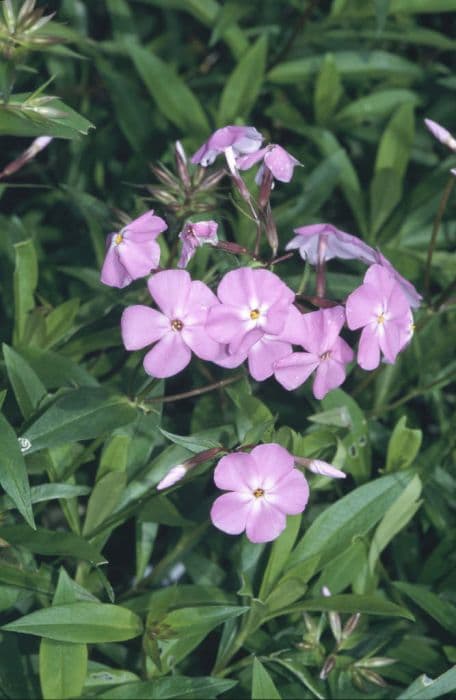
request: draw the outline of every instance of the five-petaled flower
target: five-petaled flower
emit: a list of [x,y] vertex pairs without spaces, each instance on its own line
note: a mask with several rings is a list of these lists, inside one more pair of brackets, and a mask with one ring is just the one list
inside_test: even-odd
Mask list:
[[411,315],[409,303],[399,284],[389,270],[384,266],[375,264],[368,269],[365,275],[363,284],[352,292],[348,297],[346,303],[346,315],[348,327],[353,330],[362,328],[358,351],[358,363],[364,370],[373,370],[379,365],[381,352],[386,362],[393,364],[399,352],[411,336]]
[[213,306],[209,311],[206,327],[209,335],[220,343],[227,344],[229,354],[246,353],[265,334],[278,335],[283,331],[288,313],[295,296],[293,291],[284,284],[277,275],[269,271],[245,267],[229,271],[220,282],[217,292],[221,304]]
[[231,148],[235,156],[238,156],[256,151],[260,148],[263,140],[262,135],[253,127],[249,126],[226,126],[215,131],[210,137],[198,150],[191,158],[192,164],[199,164],[205,167],[212,164],[218,155],[223,153],[229,148]]
[[211,509],[211,518],[214,525],[225,533],[236,535],[246,531],[247,538],[254,543],[268,542],[277,538],[286,526],[286,516],[301,513],[306,507],[309,495],[308,484],[303,474],[294,467],[294,460],[287,450],[274,442],[257,446],[250,453],[238,452],[227,455],[220,460],[215,470],[214,480],[217,487],[228,492],[217,498]]
[[122,288],[128,285],[134,280],[147,276],[154,269],[158,267],[160,256],[160,247],[156,240],[157,236],[167,229],[167,224],[162,218],[154,215],[154,211],[150,210],[124,227],[120,232],[110,234],[107,239],[107,251],[101,272],[101,282],[109,286]]
[[293,390],[305,382],[312,372],[316,372],[313,387],[314,396],[318,399],[322,399],[329,391],[341,385],[345,379],[346,373],[346,364],[353,360],[353,352],[348,345],[339,335],[345,320],[345,315],[343,307],[339,306],[304,314],[301,318],[301,326],[299,344],[308,352],[296,352],[275,362],[274,367],[274,373],[278,382],[288,390]]
[[192,351],[203,360],[214,360],[220,353],[220,344],[208,336],[205,327],[208,310],[212,305],[218,305],[218,300],[211,290],[201,281],[192,281],[188,272],[184,270],[166,270],[156,274],[148,280],[149,291],[160,311],[143,305],[135,305],[126,308],[122,314],[121,323],[122,339],[127,350],[138,350],[155,343],[154,347],[144,357],[144,370],[153,377],[165,378],[176,374],[186,367],[190,361]]
[[212,220],[192,223],[193,222],[187,222],[178,237],[182,240],[182,249],[180,258],[178,263],[178,267],[185,268],[193,256],[197,247],[207,244],[215,245],[218,241],[217,232],[218,224]]

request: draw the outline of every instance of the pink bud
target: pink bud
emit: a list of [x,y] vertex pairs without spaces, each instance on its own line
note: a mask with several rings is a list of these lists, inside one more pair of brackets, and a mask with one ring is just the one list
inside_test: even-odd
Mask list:
[[454,151],[456,151],[456,140],[448,130],[440,124],[429,119],[424,120],[426,126],[431,133],[436,139],[449,148]]
[[184,477],[187,471],[184,465],[180,464],[172,468],[159,483],[158,483],[156,487],[158,491],[168,488],[172,486],[179,481]]
[[329,477],[330,478],[345,478],[346,474],[340,470],[322,460],[315,459],[310,461],[310,463],[308,466],[309,470],[314,473]]

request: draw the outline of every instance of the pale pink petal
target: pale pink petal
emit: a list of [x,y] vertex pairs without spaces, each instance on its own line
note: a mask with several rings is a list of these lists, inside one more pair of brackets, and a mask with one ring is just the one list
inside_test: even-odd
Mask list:
[[207,318],[207,313],[210,308],[216,305],[220,305],[216,296],[207,285],[200,281],[196,280],[191,282],[191,288],[187,297],[185,314],[182,318],[186,324],[197,323],[205,323]]
[[[133,280],[119,259],[117,251],[115,246],[110,246],[106,254],[102,269],[100,278],[102,283],[108,286],[122,288],[130,284]],[[113,234],[110,235],[111,239]]]
[[150,351],[146,355],[144,359],[144,368],[147,374],[159,378],[166,378],[175,375],[185,368],[189,363],[191,359],[191,352],[183,340],[178,331],[169,331],[166,335],[162,337]]
[[266,147],[253,153],[236,158],[236,165],[238,169],[242,171],[250,169],[254,165],[262,159],[269,148]]
[[250,268],[244,267],[238,269],[232,270],[225,274],[218,286],[217,294],[221,302],[232,306],[236,306],[244,308],[256,308],[259,304],[259,299],[257,295],[256,288],[254,281],[254,271]]
[[295,344],[302,344],[303,338],[303,327],[302,322],[303,314],[292,304],[288,309],[285,324],[283,329],[280,333],[278,337],[279,340]]
[[245,361],[246,357],[246,353],[236,352],[238,353],[230,353],[227,345],[219,345],[220,351],[218,356],[211,361],[216,364],[225,368],[235,368],[241,365]]
[[274,374],[277,381],[287,390],[293,390],[303,384],[318,366],[320,361],[319,357],[310,353],[293,353],[275,363]]
[[264,158],[264,162],[266,166],[271,172],[274,178],[282,182],[290,182],[292,178],[294,169],[295,166],[300,165],[299,161],[295,158],[279,145],[275,145],[269,149]]
[[161,217],[154,215],[154,211],[150,210],[125,226],[122,233],[127,240],[138,242],[144,242],[151,239],[155,239],[159,234],[167,229],[167,224]]
[[302,315],[303,337],[303,347],[313,353],[320,355],[332,349],[335,342],[345,321],[345,313],[343,307],[339,306],[320,310],[308,313]]
[[357,360],[361,368],[367,370],[373,370],[380,364],[380,349],[377,335],[376,334],[371,325],[366,325],[364,329],[362,330],[359,344]]
[[315,379],[313,385],[313,393],[315,397],[320,400],[331,390],[339,386],[344,382],[346,374],[344,366],[338,362],[329,359],[321,361],[316,371]]
[[264,489],[268,492],[289,472],[294,468],[294,457],[284,448],[275,442],[256,446],[250,453],[256,465],[258,474],[261,478],[261,482],[257,486]]
[[188,326],[184,323],[184,327],[181,332],[182,337],[185,342],[198,357],[204,360],[215,360],[220,354],[220,344],[211,338],[208,334],[206,328],[202,325],[198,325]]
[[379,332],[378,337],[379,346],[386,360],[391,364],[395,362],[398,353],[399,353],[401,345],[401,339],[400,326],[393,321],[390,321],[384,324],[383,332]]
[[191,288],[191,278],[188,272],[184,270],[166,270],[157,273],[148,280],[148,288],[153,299],[166,316],[172,320],[177,319],[185,312],[187,299]]
[[347,299],[345,308],[348,328],[355,330],[368,324],[376,314],[377,307],[381,305],[381,290],[376,288],[370,284],[362,284],[349,295]]
[[248,330],[249,322],[242,319],[242,315],[238,307],[223,305],[215,305],[209,309],[206,324],[206,328],[209,335],[215,340],[223,344],[227,344],[237,337],[240,341]]
[[290,515],[301,513],[305,508],[307,504],[309,496],[309,489],[307,481],[302,473],[297,469],[293,469],[282,477],[272,490],[267,492],[267,501],[285,514]]
[[267,312],[266,317],[261,319],[261,326],[265,333],[273,335],[279,335],[284,329],[288,314],[292,301],[287,297],[286,299],[280,300],[269,308]]
[[177,264],[179,268],[185,268],[193,256],[196,250],[196,246],[192,245],[190,242],[184,241],[182,245],[181,254],[179,260]]
[[354,353],[352,349],[345,340],[339,337],[336,340],[332,348],[331,353],[331,358],[343,364],[347,364],[351,362],[354,358]]
[[264,332],[261,328],[257,327],[245,333],[245,335],[240,335],[231,342],[228,349],[230,353],[238,355],[247,355],[251,348],[253,346],[264,336]]
[[248,362],[249,372],[256,381],[263,381],[274,374],[273,364],[278,360],[292,353],[292,347],[290,343],[282,342],[268,339],[265,335],[259,340],[249,349],[248,356]]
[[260,497],[256,499],[252,503],[246,519],[246,534],[248,539],[254,543],[260,543],[272,541],[277,538],[285,528],[286,524],[286,518],[284,514],[273,506],[267,503],[266,499]]
[[163,337],[166,333],[170,331],[170,324],[168,318],[154,309],[141,305],[134,305],[124,309],[121,319],[121,333],[123,342],[127,350],[137,350],[152,344]]
[[149,275],[152,271],[158,267],[160,259],[160,246],[153,240],[142,243],[137,243],[125,240],[118,245],[117,250],[120,261],[133,279],[137,279]]
[[211,509],[210,516],[215,527],[228,534],[235,535],[242,533],[245,529],[252,501],[253,496],[236,493],[226,493],[216,499]]
[[235,452],[222,457],[219,461],[214,472],[214,482],[217,487],[223,490],[244,492],[251,493],[251,487],[252,479],[255,480],[256,471],[257,467],[251,454],[244,452]]

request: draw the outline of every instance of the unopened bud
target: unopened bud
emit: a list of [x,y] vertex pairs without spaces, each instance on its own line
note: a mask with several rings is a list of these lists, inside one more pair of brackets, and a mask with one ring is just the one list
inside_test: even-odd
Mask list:
[[321,680],[325,680],[329,675],[334,668],[336,664],[336,658],[332,655],[330,655],[326,660],[320,672],[319,677]]
[[380,687],[384,688],[389,687],[387,683],[383,678],[383,677],[373,671],[366,669],[361,669],[360,674],[367,680],[371,683]]
[[180,141],[177,140],[175,143],[175,157],[177,170],[184,186],[188,191],[191,187],[191,181],[188,169],[187,162],[187,158],[183,147]]
[[168,488],[172,486],[183,478],[187,472],[187,468],[182,464],[180,464],[172,468],[162,479],[157,485],[156,487],[158,491]]
[[270,195],[272,190],[274,181],[273,176],[271,172],[267,167],[263,167],[262,172],[261,182],[258,202],[261,209],[265,208],[270,199]]
[[355,613],[349,618],[343,628],[342,633],[342,638],[345,639],[349,637],[353,633],[357,626],[361,617],[361,613]]
[[266,237],[271,248],[274,256],[277,254],[278,246],[279,243],[276,225],[273,217],[269,203],[267,203],[266,208],[265,227]]
[[243,180],[239,174],[236,164],[234,153],[232,147],[227,147],[224,152],[227,164],[233,181],[235,185],[242,197],[245,201],[250,202],[251,198],[250,193]]
[[30,161],[52,141],[52,137],[48,136],[40,136],[33,141],[30,147],[26,150],[16,159],[7,165],[0,173],[0,178],[8,176],[17,171]]
[[331,478],[345,478],[346,474],[332,465],[322,460],[316,459],[309,459],[296,456],[294,458],[296,462],[310,470],[311,472]]
[[[198,187],[199,190],[208,190],[212,189],[217,186],[220,181],[224,178],[227,172],[223,169],[211,173],[206,177],[203,178]],[[202,174],[204,175],[206,171],[201,167]]]
[[178,189],[178,182],[176,178],[166,167],[161,164],[154,164],[149,166],[153,173],[157,178],[161,182],[169,187],[173,189]]
[[392,658],[384,657],[370,657],[356,662],[355,666],[362,668],[378,668],[394,664],[398,661]]

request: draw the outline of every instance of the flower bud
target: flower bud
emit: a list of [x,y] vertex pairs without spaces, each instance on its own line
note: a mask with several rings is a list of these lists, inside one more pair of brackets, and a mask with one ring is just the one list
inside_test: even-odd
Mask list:
[[308,469],[314,473],[329,477],[330,478],[345,478],[346,474],[325,461],[315,459],[310,461],[308,465]]
[[342,631],[342,639],[346,639],[353,633],[357,626],[361,617],[361,613],[355,613],[348,619]]
[[334,668],[336,664],[336,658],[332,655],[330,655],[326,660],[320,672],[319,677],[321,680],[325,680]]
[[161,480],[156,487],[158,491],[163,490],[172,486],[183,478],[187,472],[187,468],[183,464],[179,464],[171,469]]

